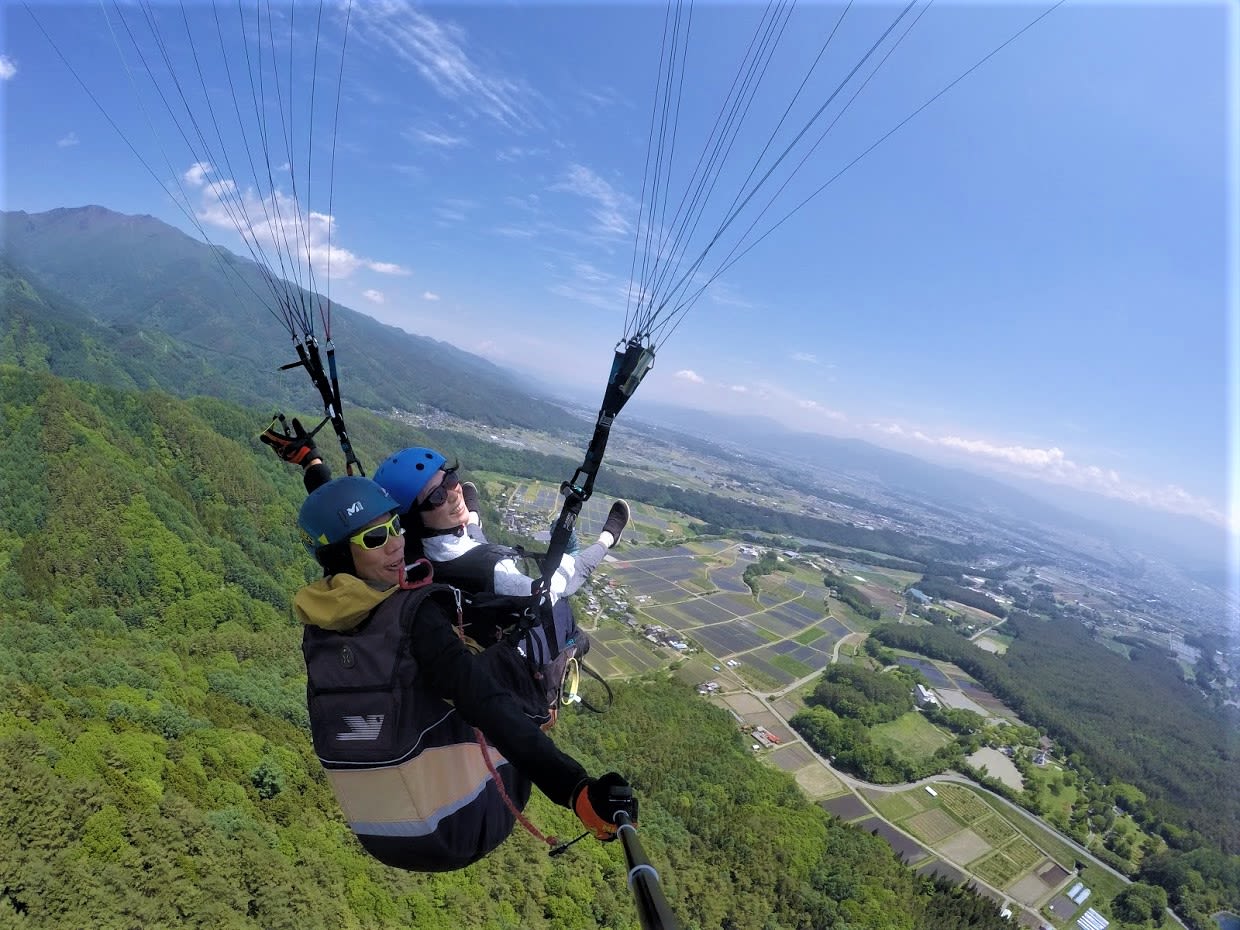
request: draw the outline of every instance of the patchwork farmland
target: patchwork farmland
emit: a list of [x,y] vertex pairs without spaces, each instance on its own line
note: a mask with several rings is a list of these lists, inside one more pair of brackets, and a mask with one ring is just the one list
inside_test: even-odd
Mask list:
[[[611,605],[628,628],[630,639],[640,639],[669,663],[696,647],[724,672],[726,667],[744,686],[775,691],[829,666],[835,642],[855,631],[839,619],[827,615],[825,588],[817,568],[809,567],[795,573],[779,572],[761,577],[757,598],[742,579],[745,568],[757,558],[749,546],[721,543],[702,553],[697,544],[666,547],[637,544],[620,545],[597,572],[591,586],[604,608]],[[621,640],[610,638],[598,643],[591,656],[610,661]],[[648,632],[655,627],[664,631],[662,635]],[[631,655],[624,664],[634,664]]]

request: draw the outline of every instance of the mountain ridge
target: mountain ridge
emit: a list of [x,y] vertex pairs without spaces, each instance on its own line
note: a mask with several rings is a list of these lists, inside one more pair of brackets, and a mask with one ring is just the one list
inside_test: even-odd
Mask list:
[[[259,297],[266,287],[259,267],[249,260],[204,243],[150,216],[128,217],[97,205],[31,214],[21,211],[0,213],[4,256],[28,278],[73,304],[94,323],[130,327],[141,333],[161,332],[182,345],[232,358],[253,368],[249,375],[234,367],[238,383],[226,392],[231,400],[261,406],[277,403],[316,409],[317,397],[268,376],[279,364],[296,361],[291,349],[281,349],[282,338],[272,313]],[[522,426],[554,432],[583,428],[558,402],[531,394],[522,379],[492,363],[443,342],[409,333],[341,305],[332,305],[333,336],[343,348],[339,355],[344,403],[380,410],[444,409],[485,424]],[[181,380],[167,372],[161,374],[165,389],[181,394]]]

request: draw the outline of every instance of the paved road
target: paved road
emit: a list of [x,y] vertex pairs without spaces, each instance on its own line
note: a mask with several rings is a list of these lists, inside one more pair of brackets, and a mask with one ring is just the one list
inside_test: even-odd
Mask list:
[[[1078,857],[1104,870],[1127,884],[1131,883],[1130,879],[1045,821],[1004,797],[978,784],[967,776],[951,771],[912,782],[893,785],[879,785],[866,782],[835,768],[796,733],[769,701],[761,695],[747,692],[758,699],[785,727],[793,736],[793,741],[803,746],[819,763],[844,784],[883,821],[920,844],[925,845],[922,841],[886,820],[870,803],[861,790],[892,794],[923,787],[938,782],[951,782],[969,786],[972,790],[985,793],[999,801],[1008,815],[1016,815],[1053,834],[1073,850]],[[1034,912],[1033,908],[1016,899],[972,874],[964,863],[956,862],[931,847],[933,853],[941,859],[957,867],[975,883],[992,891],[1013,907]],[[1166,913],[1181,927],[1188,930],[1183,921],[1169,908]]]

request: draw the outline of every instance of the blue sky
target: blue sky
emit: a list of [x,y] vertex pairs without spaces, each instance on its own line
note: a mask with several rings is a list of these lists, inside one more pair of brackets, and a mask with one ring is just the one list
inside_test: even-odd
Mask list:
[[[643,398],[773,417],[798,428],[864,439],[940,461],[1080,488],[1220,523],[1227,513],[1237,434],[1236,386],[1237,16],[1235,4],[1063,3],[872,149],[875,142],[1053,4],[918,2],[806,138],[838,119],[763,216],[757,213],[806,150],[798,147],[702,265],[713,272],[745,226],[760,234],[860,155],[864,156],[712,283],[664,346],[631,411]],[[343,6],[325,8],[312,149],[306,147],[308,96],[283,99],[294,119],[292,159],[275,157],[280,196],[293,196],[281,160],[314,167],[298,193],[317,214],[308,237],[321,272],[331,225],[332,298],[387,322],[448,341],[597,401],[623,325],[639,215],[665,8],[656,4],[432,5],[373,0],[352,8],[334,149],[330,211],[326,194]],[[6,8],[0,76],[5,136],[2,207],[32,211],[94,203],[127,213],[150,213],[191,232],[190,222],[103,117],[21,6]],[[201,157],[169,124],[124,31],[143,35],[139,7],[72,6],[33,3],[33,14],[156,175],[221,245],[242,248],[211,193],[230,182],[254,204],[272,191]],[[755,162],[764,170],[904,7],[862,1],[849,7],[810,3],[794,10],[686,253],[700,252]],[[678,202],[764,8],[745,2],[694,8],[667,190]],[[304,92],[311,84],[315,5],[275,12],[274,51]],[[191,29],[211,93],[226,94],[213,10],[190,4]],[[155,7],[174,70],[194,73],[179,6]],[[257,53],[256,29],[241,30],[233,5],[222,20],[226,54]],[[799,98],[795,91],[837,20],[840,26]],[[795,100],[774,150],[759,158],[781,112]],[[842,106],[879,61],[882,65],[841,115]],[[142,45],[168,86],[148,32]],[[889,58],[880,57],[914,20]]]

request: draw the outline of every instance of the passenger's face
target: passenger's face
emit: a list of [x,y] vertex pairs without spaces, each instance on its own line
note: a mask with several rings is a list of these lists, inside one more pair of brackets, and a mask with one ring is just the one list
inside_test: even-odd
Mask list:
[[[404,538],[401,532],[392,532],[389,524],[386,541],[374,548],[368,548],[351,539],[350,546],[355,571],[358,577],[386,585],[394,585],[399,583],[404,574]],[[393,516],[389,514],[372,521],[362,532],[385,526]]]
[[420,515],[423,523],[428,529],[441,530],[453,529],[466,523],[468,516],[459,482],[451,479],[445,484],[446,472],[441,469],[431,480],[417,499],[417,503],[420,507],[443,484],[446,492],[442,503],[430,510],[422,511]]

